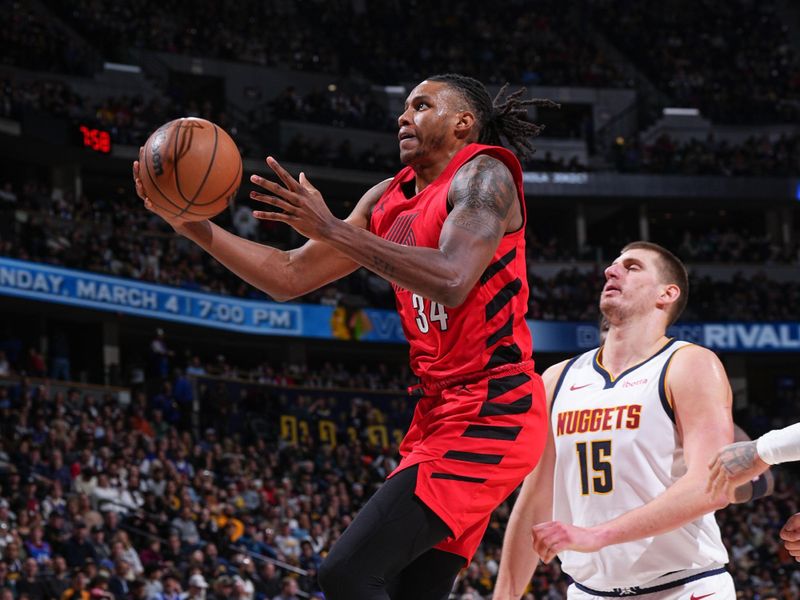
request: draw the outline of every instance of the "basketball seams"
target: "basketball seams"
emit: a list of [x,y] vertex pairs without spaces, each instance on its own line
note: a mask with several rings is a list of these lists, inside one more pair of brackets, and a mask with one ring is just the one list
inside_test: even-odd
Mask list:
[[207,206],[215,203],[221,198],[229,194],[232,187],[238,182],[240,182],[243,167],[241,161],[237,167],[237,171],[232,181],[225,189],[224,191],[212,199],[202,202],[196,202],[192,205],[196,207],[203,206]]
[[208,166],[205,174],[196,192],[192,198],[191,203],[193,205],[206,183],[214,163],[218,145],[219,135],[217,126],[213,124],[214,136],[214,142],[212,151]]
[[[148,140],[149,144],[145,149],[145,170],[154,188],[165,200],[177,210],[181,211],[181,206],[173,201],[163,192],[158,184],[156,179],[152,172],[152,153],[151,149],[152,143]],[[179,216],[180,212],[172,216]]]
[[182,191],[180,181],[178,170],[178,147],[182,124],[184,119],[180,119],[177,127],[177,131],[173,146],[173,170],[175,182],[175,188],[179,195],[186,205],[181,211],[180,215],[186,211],[191,202]]
[[[198,204],[193,204],[192,207],[207,206],[211,204],[215,204],[221,198],[235,194],[239,191],[239,186],[236,184],[241,183],[243,166],[240,162],[236,171],[236,175],[225,190],[218,196],[212,200]],[[209,214],[188,210],[186,214],[198,216],[205,216],[209,218],[214,217],[220,213],[207,213]],[[227,209],[228,204],[226,201],[225,205]]]

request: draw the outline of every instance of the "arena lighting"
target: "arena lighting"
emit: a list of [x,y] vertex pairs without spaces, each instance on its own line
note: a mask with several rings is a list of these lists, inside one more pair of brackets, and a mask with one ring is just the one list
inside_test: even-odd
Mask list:
[[663,109],[663,116],[700,116],[700,111],[696,108],[685,108],[671,107],[667,107]]
[[103,69],[109,71],[114,71],[130,73],[141,73],[141,68],[137,65],[132,65],[119,63],[109,62],[104,62]]

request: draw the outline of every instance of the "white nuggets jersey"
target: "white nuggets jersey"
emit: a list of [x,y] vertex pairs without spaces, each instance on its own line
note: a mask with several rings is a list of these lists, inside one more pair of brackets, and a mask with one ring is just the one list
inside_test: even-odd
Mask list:
[[[671,340],[653,356],[612,379],[598,359],[600,349],[592,350],[573,359],[566,365],[554,392],[551,413],[551,423],[557,455],[554,486],[554,520],[589,528],[617,517],[648,502],[662,493],[686,472],[681,443],[678,436],[670,399],[667,395],[666,378],[672,357],[689,343]],[[708,514],[673,531],[658,536],[606,547],[595,553],[561,552],[562,569],[579,583],[591,588],[602,590],[643,586],[672,572],[718,567],[729,561],[713,514]]]

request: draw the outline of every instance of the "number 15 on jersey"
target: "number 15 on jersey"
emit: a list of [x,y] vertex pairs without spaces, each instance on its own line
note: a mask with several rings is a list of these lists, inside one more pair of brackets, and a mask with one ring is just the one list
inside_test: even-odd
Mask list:
[[611,462],[611,440],[597,440],[589,442],[579,442],[575,444],[579,462],[581,495],[585,496],[591,493],[598,494],[607,494],[613,491],[613,472]]

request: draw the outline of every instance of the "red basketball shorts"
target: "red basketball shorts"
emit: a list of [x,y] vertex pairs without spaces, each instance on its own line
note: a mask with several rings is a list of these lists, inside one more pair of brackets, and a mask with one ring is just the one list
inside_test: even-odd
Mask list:
[[465,383],[439,385],[421,385],[423,395],[416,407],[413,420],[400,448],[401,462],[393,474],[414,465],[419,465],[415,494],[448,525],[454,535],[435,547],[471,560],[489,523],[492,511],[509,496],[538,462],[546,442],[547,422],[545,391],[541,378],[533,370],[533,361],[497,368]]

